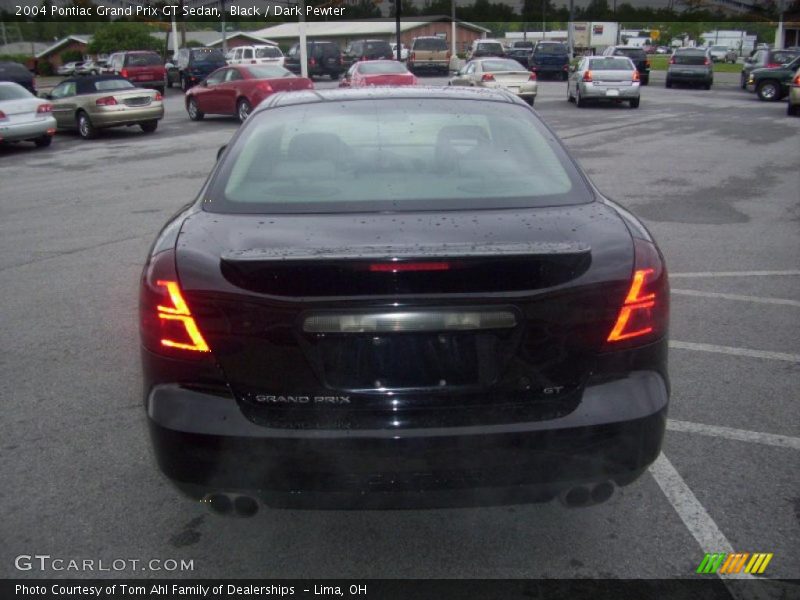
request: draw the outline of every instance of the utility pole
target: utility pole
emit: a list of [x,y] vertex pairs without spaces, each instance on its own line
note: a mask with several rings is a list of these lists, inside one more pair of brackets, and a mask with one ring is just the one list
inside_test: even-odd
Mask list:
[[227,37],[225,15],[225,0],[220,0],[221,19],[222,39],[222,49],[223,55],[227,53]]
[[456,0],[451,0],[451,56],[456,58],[457,52],[457,42],[456,35],[457,37],[456,14]]
[[574,13],[574,0],[569,0],[569,12],[568,35],[568,43],[569,53],[570,59],[574,58],[574,35],[573,31]]
[[395,29],[397,49],[397,57],[398,61],[401,60],[401,0],[395,0]]
[[546,33],[546,10],[547,0],[541,0],[542,6],[542,41],[544,41]]
[[299,32],[300,54],[301,77],[308,77],[308,67],[307,60],[308,60],[306,43],[307,44],[305,16],[305,0],[299,0],[300,13],[299,18]]

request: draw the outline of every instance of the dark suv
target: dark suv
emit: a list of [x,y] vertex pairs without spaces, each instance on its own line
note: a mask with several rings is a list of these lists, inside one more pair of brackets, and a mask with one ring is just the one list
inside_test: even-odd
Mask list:
[[[343,65],[342,54],[337,43],[327,41],[310,41],[306,43],[308,67],[308,75],[311,79],[316,76],[328,75],[333,80],[338,79],[341,73],[346,70]],[[300,43],[295,43],[286,55],[284,67],[296,74],[301,74],[300,53]]]
[[346,47],[342,56],[342,63],[345,71],[356,62],[368,60],[390,60],[395,58],[390,43],[384,40],[359,40],[349,43]]
[[35,81],[32,73],[20,63],[12,62],[0,61],[0,81],[8,81],[16,83],[25,88],[33,94],[36,95]]
[[539,76],[545,75],[549,75],[566,81],[570,64],[568,47],[564,44],[559,42],[538,42],[534,48],[529,60],[529,68]]
[[745,59],[741,74],[740,85],[742,89],[746,89],[750,74],[753,70],[763,68],[776,68],[792,61],[800,55],[800,50],[784,49],[786,50],[776,50],[762,49],[756,51],[750,58]]
[[751,71],[747,83],[747,89],[750,91],[755,91],[759,99],[763,101],[768,101],[777,102],[789,95],[791,84],[797,70],[800,69],[800,55],[791,62],[777,67],[767,68],[759,68]]
[[175,63],[181,88],[186,91],[202,81],[215,70],[228,64],[221,50],[214,48],[181,48],[178,53]]
[[648,85],[649,81],[650,67],[650,63],[643,48],[628,46],[611,46],[603,52],[603,56],[624,56],[630,59],[634,64],[639,72],[641,85]]

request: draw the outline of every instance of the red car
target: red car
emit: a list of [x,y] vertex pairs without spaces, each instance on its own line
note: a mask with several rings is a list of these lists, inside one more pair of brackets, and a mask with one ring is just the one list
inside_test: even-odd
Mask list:
[[406,67],[403,63],[391,60],[372,60],[370,61],[360,61],[354,64],[340,82],[339,87],[397,86],[417,85],[417,78]]
[[191,120],[199,121],[207,114],[236,115],[242,123],[254,108],[267,97],[275,92],[314,89],[312,81],[307,78],[299,77],[282,67],[275,65],[234,65],[220,68],[213,72],[203,81],[186,92],[186,108]]

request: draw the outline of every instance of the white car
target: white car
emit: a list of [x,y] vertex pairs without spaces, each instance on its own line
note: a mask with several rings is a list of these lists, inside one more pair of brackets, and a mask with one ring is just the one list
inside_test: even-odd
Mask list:
[[242,46],[231,49],[226,55],[226,59],[229,65],[246,64],[267,64],[280,66],[284,66],[285,57],[280,49],[277,45],[255,45],[253,46]]
[[39,147],[45,147],[49,146],[56,131],[56,121],[52,113],[53,105],[45,100],[38,98],[21,86],[12,82],[0,82],[0,143],[27,141],[32,141]]
[[58,67],[56,71],[58,75],[62,75],[66,76],[74,74],[77,68],[83,65],[83,61],[72,61],[74,62],[69,62]]
[[[405,62],[408,58],[409,51],[407,47],[402,43],[400,51],[401,52],[400,56],[401,56],[400,60]],[[391,43],[392,52],[393,54],[393,58],[396,58],[397,52],[397,43]]]

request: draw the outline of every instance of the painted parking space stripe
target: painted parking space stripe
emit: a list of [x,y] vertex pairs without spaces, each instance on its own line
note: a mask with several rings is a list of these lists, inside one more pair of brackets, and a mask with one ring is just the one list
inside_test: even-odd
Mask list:
[[800,270],[773,271],[765,270],[763,271],[733,271],[711,272],[687,272],[669,273],[669,278],[701,278],[724,277],[742,277],[765,276],[800,276]]
[[668,343],[670,348],[724,354],[744,357],[777,360],[796,363],[800,363],[800,355],[796,354],[768,351],[708,344],[687,342],[672,340]]
[[673,289],[670,290],[671,294],[686,296],[709,298],[715,298],[728,300],[777,305],[791,306],[800,307],[800,301],[788,299],[763,297],[702,291],[685,289]]
[[746,442],[755,443],[796,450],[800,450],[800,438],[783,435],[757,432],[732,428],[678,420],[667,419],[667,430],[687,433],[691,433]]
[[[707,554],[719,553],[734,554],[732,545],[700,502],[669,460],[662,452],[648,470],[686,527],[698,543],[702,551]],[[734,578],[741,579],[754,578],[750,573],[742,573],[733,575],[717,573],[720,578]]]

